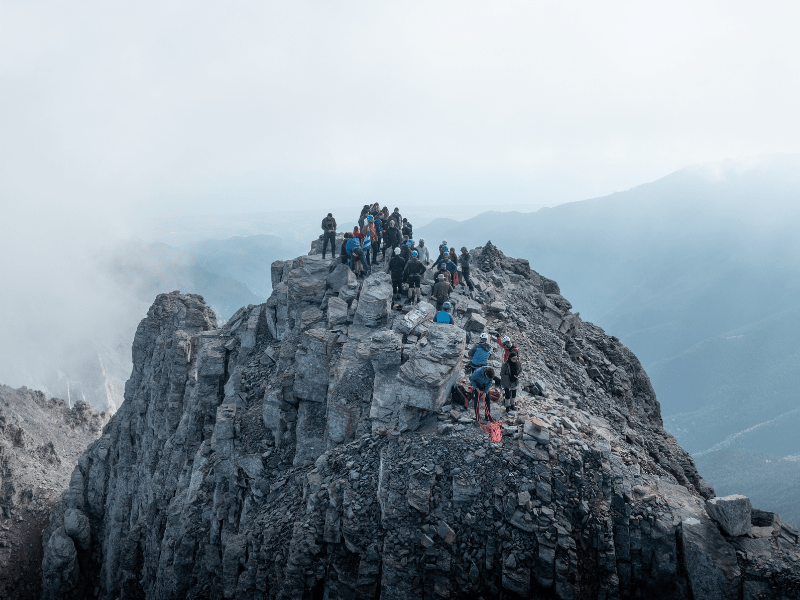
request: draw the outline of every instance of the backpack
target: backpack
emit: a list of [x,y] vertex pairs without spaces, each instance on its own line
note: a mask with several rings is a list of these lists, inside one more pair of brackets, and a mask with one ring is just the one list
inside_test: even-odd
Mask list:
[[466,386],[459,384],[453,386],[451,393],[451,402],[455,404],[459,404],[463,403],[464,407],[468,408],[469,400],[472,396],[473,391],[471,386]]

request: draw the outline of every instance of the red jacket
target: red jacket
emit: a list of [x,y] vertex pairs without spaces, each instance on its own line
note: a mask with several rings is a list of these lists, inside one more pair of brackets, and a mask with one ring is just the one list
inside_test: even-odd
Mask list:
[[366,232],[355,231],[351,232],[353,237],[355,237],[362,241],[363,241]]
[[502,340],[502,336],[498,335],[496,339],[497,343],[502,347],[504,351],[504,355],[503,362],[507,362],[512,351],[518,351],[518,347],[512,345],[512,348],[507,348],[503,345]]

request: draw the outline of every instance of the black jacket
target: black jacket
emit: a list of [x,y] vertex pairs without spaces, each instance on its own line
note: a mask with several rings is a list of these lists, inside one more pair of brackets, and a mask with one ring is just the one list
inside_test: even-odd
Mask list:
[[411,224],[410,223],[406,223],[406,224],[402,226],[402,234],[410,239],[413,238],[413,228]]
[[459,264],[463,271],[469,271],[471,264],[471,257],[469,253],[462,253],[459,257]]
[[330,230],[335,231],[337,227],[335,218],[327,218],[327,217],[322,220],[321,228],[326,232]]
[[411,257],[411,251],[410,246],[404,245],[401,248],[400,258],[401,257],[406,263]]
[[411,257],[407,263],[405,269],[406,276],[421,275],[425,272],[426,268],[416,257]]
[[388,265],[390,273],[393,279],[398,279],[402,278],[402,275],[406,265],[405,261],[399,256],[395,254],[390,260]]
[[398,229],[399,230],[402,226],[402,218],[399,212],[394,212],[389,215],[389,220],[394,220],[395,224],[395,225]]
[[401,241],[401,234],[400,230],[395,227],[387,227],[385,236],[386,244],[389,246],[395,247],[399,245]]

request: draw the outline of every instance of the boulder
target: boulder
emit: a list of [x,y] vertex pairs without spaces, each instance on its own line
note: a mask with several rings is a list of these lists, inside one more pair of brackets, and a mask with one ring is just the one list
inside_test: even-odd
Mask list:
[[413,330],[421,323],[433,318],[435,314],[435,307],[427,302],[422,301],[400,319],[396,323],[395,327],[401,334],[408,334]]
[[309,328],[313,325],[319,323],[323,318],[323,314],[321,310],[315,307],[313,307],[302,312],[300,320],[300,326],[301,330],[305,330]]
[[484,331],[487,323],[484,317],[477,313],[472,313],[469,318],[465,326],[465,330],[476,333],[480,333]]
[[699,517],[683,517],[681,524],[681,534],[680,538],[683,552],[684,563],[694,598],[709,600],[738,600],[738,579],[741,574],[738,567],[735,550],[723,537],[712,521]]
[[66,534],[70,536],[77,547],[83,550],[89,550],[91,539],[91,531],[89,519],[83,512],[74,508],[68,508],[64,515],[64,529]]
[[360,295],[355,317],[368,327],[378,327],[385,324],[391,309],[392,288],[387,274],[381,272],[372,275],[365,280]]
[[332,272],[327,276],[326,281],[327,285],[333,292],[338,293],[342,288],[351,284],[355,284],[357,280],[354,273],[346,264],[339,262]]
[[346,323],[348,319],[348,306],[346,302],[337,297],[333,296],[328,298],[328,328],[332,328],[336,325]]
[[739,536],[747,534],[750,530],[751,526],[751,520],[752,506],[749,498],[741,495],[730,495],[730,496],[714,498],[706,501],[705,508],[710,517],[719,524],[720,528],[728,535],[733,536]]

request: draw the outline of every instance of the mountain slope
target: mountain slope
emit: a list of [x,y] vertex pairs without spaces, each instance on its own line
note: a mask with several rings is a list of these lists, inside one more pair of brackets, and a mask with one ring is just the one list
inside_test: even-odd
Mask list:
[[[727,598],[752,585],[773,597],[800,594],[800,553],[796,529],[782,527],[776,514],[755,512],[741,521],[770,563],[760,562],[748,552],[752,537],[724,535],[703,508],[713,494],[688,455],[662,427],[659,404],[640,362],[627,347],[575,314],[555,283],[489,245],[474,250],[476,297],[455,293],[455,325],[433,324],[433,305],[393,307],[388,273],[378,272],[359,282],[345,265],[313,255],[272,264],[274,291],[265,304],[241,309],[221,328],[199,295],[160,294],[138,327],[133,348],[134,367],[124,402],[101,438],[88,448],[75,472],[65,506],[51,512],[43,569],[44,598],[191,598],[283,599],[540,597],[575,598]],[[524,368],[518,412],[491,405],[497,424],[450,401],[451,386],[462,378],[467,348],[482,330],[508,333],[520,348]],[[67,514],[83,515],[92,530],[88,543],[67,531]]]

